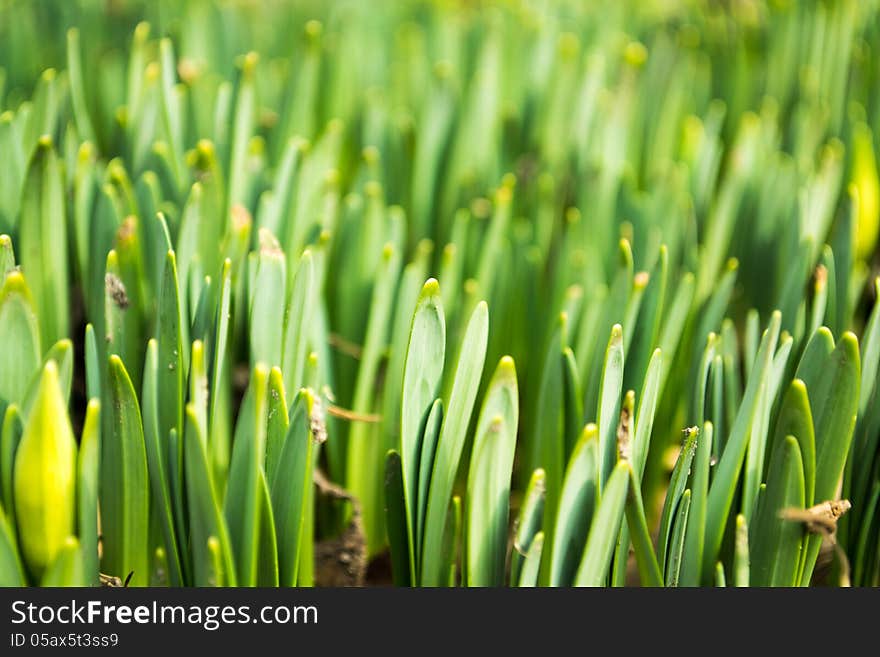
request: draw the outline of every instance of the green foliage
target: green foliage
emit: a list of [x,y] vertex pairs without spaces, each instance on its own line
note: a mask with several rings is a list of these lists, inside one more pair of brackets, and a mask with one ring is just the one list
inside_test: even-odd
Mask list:
[[[139,585],[301,586],[340,580],[363,585],[370,560],[389,557],[394,584],[404,586],[650,586],[880,584],[880,176],[880,2],[871,0],[812,3],[509,2],[463,3],[268,2],[114,3],[111,22],[102,4],[77,0],[48,6],[14,0],[0,5],[0,486],[0,585],[97,585],[105,574]],[[346,566],[331,573],[317,554],[342,540],[354,548]],[[809,521],[839,499],[852,504],[841,517]],[[832,540],[838,545],[831,576],[819,564]]]

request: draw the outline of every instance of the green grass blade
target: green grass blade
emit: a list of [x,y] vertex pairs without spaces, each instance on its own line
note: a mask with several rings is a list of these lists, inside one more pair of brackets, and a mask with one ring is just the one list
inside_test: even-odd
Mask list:
[[647,523],[639,482],[635,473],[631,468],[630,472],[631,478],[628,490],[625,511],[628,529],[631,536],[642,586],[657,587],[663,587],[662,575],[651,540],[650,533]]
[[251,288],[252,296],[249,312],[249,326],[250,356],[251,364],[262,362],[269,367],[282,366],[282,357],[283,323],[273,319],[282,313],[279,301],[286,298],[286,261],[285,256],[274,236],[263,229],[260,233],[260,247],[257,258],[256,276]]
[[[554,524],[557,518],[557,509],[565,471],[564,438],[562,432],[562,411],[563,387],[560,356],[565,346],[568,320],[566,313],[560,313],[553,329],[542,365],[537,400],[534,409],[532,441],[530,446],[532,458],[527,463],[527,467],[539,467],[545,474],[545,503],[542,526],[545,536],[545,545],[541,577],[542,584],[546,584],[550,575],[550,556],[553,552],[552,544],[555,540]],[[598,473],[598,460],[594,465]]]
[[[399,274],[400,258],[396,249],[390,243],[385,246],[373,289],[365,339],[356,378],[352,407],[355,412],[368,414],[377,410],[379,393],[376,381],[387,342],[394,295],[394,288]],[[382,486],[381,475],[385,451],[380,432],[380,427],[373,423],[354,422],[349,430],[346,480],[348,489],[362,502],[364,528],[367,535],[368,553],[373,554],[379,551],[384,542],[384,537],[380,498]],[[428,479],[434,450],[433,444],[429,450]],[[425,460],[420,465],[420,472],[425,470]],[[420,473],[420,489],[423,481]]]
[[182,334],[182,320],[177,273],[176,257],[173,251],[167,251],[158,301],[158,316],[156,334],[158,345],[158,377],[157,382],[159,423],[160,435],[165,436],[174,428],[179,437],[183,435],[184,379],[185,373]]
[[572,452],[580,434],[582,427],[584,415],[582,390],[578,376],[578,371],[573,351],[567,346],[562,352],[563,396],[564,458],[568,458]]
[[813,418],[806,386],[802,380],[796,378],[791,384],[783,399],[775,429],[775,436],[771,445],[771,454],[776,450],[778,445],[785,441],[787,436],[795,436],[799,444],[804,474],[804,504],[808,507],[822,500],[816,500],[814,495],[816,470],[816,450]]
[[386,458],[384,500],[385,498],[385,521],[390,548],[393,581],[396,586],[408,586],[412,584],[409,558],[411,553],[408,543],[408,521],[404,501],[404,487],[401,458],[395,450],[389,450]]
[[[669,549],[673,527],[676,520],[676,510],[680,508],[681,498],[684,493],[697,446],[698,431],[686,428],[684,442],[672,472],[667,490],[664,504],[661,514],[658,542],[659,559],[661,564],[668,564],[670,555]],[[690,505],[690,492],[687,499]]]
[[695,279],[692,273],[687,273],[682,276],[677,288],[675,295],[671,300],[668,310],[665,311],[659,338],[659,347],[665,356],[662,368],[661,387],[668,377],[673,357],[676,352],[682,337],[690,308],[693,302],[695,291]]
[[5,276],[0,293],[0,344],[16,346],[0,350],[0,405],[4,407],[11,403],[21,404],[25,394],[27,383],[39,369],[41,352],[40,330],[31,295],[23,275],[16,270]]
[[632,444],[631,463],[636,476],[636,480],[641,483],[648,455],[656,410],[661,391],[661,376],[663,364],[663,356],[660,349],[656,349],[652,355],[644,381],[642,390],[640,395],[634,423],[634,435]]
[[748,526],[744,515],[738,514],[736,518],[735,533],[734,564],[734,586],[739,587],[748,587],[750,584],[750,564],[749,535]]
[[767,486],[761,495],[751,527],[749,544],[750,564],[750,586],[796,586],[798,579],[798,565],[801,557],[800,552],[804,543],[801,523],[789,521],[780,517],[782,510],[788,508],[804,509],[804,468],[797,439],[788,435],[776,448],[771,458],[767,479]]
[[98,508],[100,457],[100,402],[96,399],[91,399],[88,404],[79,449],[77,471],[77,533],[81,545],[84,579],[90,585],[95,586],[99,584],[98,516]]
[[707,506],[707,497],[709,486],[709,472],[713,438],[713,425],[707,421],[697,439],[697,446],[691,474],[691,497],[687,528],[685,535],[684,549],[679,578],[679,586],[695,587],[700,585],[708,574],[700,572],[703,565],[702,555],[704,546]]
[[315,440],[312,430],[312,424],[316,419],[316,405],[320,403],[308,389],[301,389],[294,400],[288,433],[281,451],[275,480],[269,482],[271,500],[275,519],[278,544],[279,581],[282,586],[293,586],[297,584],[304,520],[306,513],[305,504],[312,481],[313,444]]
[[6,234],[0,234],[0,280],[4,280],[7,274],[13,271],[16,266],[14,251],[11,237]]
[[15,530],[14,481],[14,464],[16,455],[24,429],[23,419],[17,405],[13,404],[7,407],[3,417],[2,430],[0,430],[0,501],[6,510],[11,530],[14,534]]
[[285,374],[284,386],[287,391],[295,391],[305,384],[304,374],[308,345],[309,328],[312,324],[313,308],[315,301],[315,269],[312,259],[312,253],[307,248],[300,259],[293,282],[293,286],[285,318],[284,341],[284,358],[282,370]]
[[431,480],[433,472],[434,460],[442,426],[443,416],[443,404],[439,397],[432,405],[424,424],[424,430],[420,440],[421,448],[419,459],[418,487],[416,500],[414,536],[415,542],[414,550],[416,554],[420,555],[422,550]]
[[687,529],[691,499],[691,489],[686,489],[681,495],[675,509],[675,514],[671,530],[667,554],[668,559],[665,574],[665,583],[667,587],[675,587],[679,585],[681,566],[684,553],[684,545]]
[[[813,337],[820,342],[816,349],[811,349],[814,339],[810,342],[798,367],[797,376],[804,380],[815,427],[816,460],[814,502],[836,499],[838,486],[841,480],[855,425],[859,401],[860,365],[858,340],[852,333],[844,334],[832,351],[828,351],[832,336],[819,337],[823,329]],[[801,585],[809,581],[822,543],[820,534],[808,537],[802,575]]]
[[266,476],[261,468],[259,472],[258,507],[259,512],[259,533],[257,553],[257,586],[264,587],[277,587],[279,583],[279,573],[278,552],[276,528],[269,490]]
[[67,259],[68,247],[64,192],[59,162],[50,136],[44,135],[39,138],[39,145],[29,165],[25,180],[20,210],[20,263],[34,296],[41,338],[50,345],[69,335],[70,300]]
[[554,586],[570,586],[574,578],[589,531],[599,496],[597,479],[598,447],[598,433],[595,424],[588,424],[583,430],[567,465],[554,525],[550,557],[550,570],[549,585]]
[[544,532],[538,531],[533,538],[524,559],[522,568],[516,584],[520,587],[536,587],[538,584],[538,579],[544,542]]
[[70,395],[73,377],[74,362],[73,344],[70,340],[65,338],[57,342],[46,354],[43,359],[39,370],[34,373],[25,393],[22,403],[22,413],[24,417],[28,416],[35,400],[39,385],[41,371],[49,361],[54,361],[58,369],[59,382],[65,404],[69,404]]
[[[877,571],[872,575],[871,558],[869,554],[872,545],[876,547],[880,534],[880,521],[878,521],[878,508],[880,508],[880,481],[875,481],[872,489],[866,497],[865,511],[863,515],[864,519],[851,552],[854,556],[854,564],[852,580],[856,586],[865,585],[877,586]],[[805,581],[801,581],[801,585],[805,585]],[[875,569],[877,562],[873,561]]]
[[[195,340],[192,344],[190,354],[189,391],[188,401],[194,408],[198,416],[199,426],[208,429],[208,380],[205,359],[205,346],[201,340]],[[208,436],[203,436],[206,440]]]
[[[443,370],[445,354],[445,323],[439,286],[436,280],[430,278],[422,288],[413,316],[404,370],[401,406],[401,450],[400,455],[403,471],[404,493],[411,574],[410,580],[416,582],[415,523],[415,514],[417,499],[421,430],[426,415],[437,394]],[[445,520],[445,506],[443,512]]]
[[463,340],[450,396],[435,454],[427,507],[422,557],[420,565],[422,585],[438,585],[442,576],[442,567],[436,547],[442,544],[445,531],[447,511],[476,396],[478,391],[485,359],[488,336],[488,306],[482,301],[473,312]]
[[627,462],[621,461],[614,468],[603,491],[590,527],[582,559],[573,583],[577,586],[603,586],[607,581],[609,568],[623,518],[628,487],[631,474],[631,467]]
[[[230,428],[231,421],[228,407],[226,383],[231,373],[229,350],[232,291],[231,260],[226,258],[222,266],[220,294],[216,312],[215,329],[213,345],[213,365],[211,369],[211,381],[209,399],[208,451],[209,459],[213,472],[215,484],[223,484],[226,480],[230,454]],[[287,413],[285,404],[285,423]]]
[[88,582],[84,566],[81,547],[78,540],[74,536],[69,536],[65,540],[58,554],[49,566],[41,580],[40,585],[44,587],[79,587],[86,586]]
[[237,582],[241,586],[255,586],[257,582],[260,535],[260,473],[264,459],[267,421],[267,393],[269,373],[265,365],[258,363],[252,370],[249,388],[246,394],[250,399],[243,403],[236,428],[230,465],[229,476],[224,505],[224,514],[236,563]]
[[24,568],[18,551],[17,544],[11,525],[4,512],[4,507],[0,504],[0,587],[23,587],[27,585]]
[[709,491],[708,499],[703,572],[711,572],[717,559],[748,444],[750,429],[756,410],[758,399],[762,386],[766,391],[771,371],[772,359],[779,333],[781,318],[779,313],[775,311],[762,339],[754,368],[749,378],[743,400],[727,439],[724,451],[719,459]]
[[513,358],[503,356],[490,382],[477,424],[467,486],[467,557],[466,570],[468,586],[502,586],[504,579],[511,475],[513,466],[519,415],[517,379]]
[[248,182],[245,177],[249,168],[246,164],[247,150],[255,121],[257,109],[256,86],[255,82],[258,57],[257,52],[249,52],[243,57],[234,115],[234,122],[229,167],[228,208],[237,203],[247,203],[246,192]]
[[[400,456],[403,467],[404,494],[410,550],[410,568],[415,568],[413,525],[415,506],[417,499],[421,428],[424,418],[437,395],[446,349],[446,327],[440,297],[440,287],[433,278],[424,283],[413,317],[403,376],[403,395],[401,401]],[[411,577],[415,581],[415,570]]]
[[510,585],[514,586],[521,581],[521,573],[530,554],[532,543],[537,534],[541,533],[543,546],[543,534],[540,530],[543,520],[545,490],[545,472],[541,469],[537,469],[531,474],[516,521],[510,557]]
[[131,583],[135,585],[147,585],[149,578],[148,558],[149,488],[145,442],[140,408],[132,385],[125,368],[118,356],[109,357],[107,403],[101,405],[109,411],[102,414],[105,418],[101,444],[100,504],[102,523],[103,545],[102,572],[124,578],[133,572]]
[[863,333],[861,341],[862,360],[860,388],[859,410],[858,414],[860,418],[865,416],[874,390],[880,366],[880,277],[874,279],[874,305]]
[[715,578],[714,580],[716,588],[724,588],[727,586],[725,573],[723,565],[720,561],[716,563],[715,574]]
[[621,325],[614,325],[611,334],[606,352],[600,387],[600,395],[597,416],[599,443],[598,447],[600,459],[597,482],[600,492],[612,469],[616,458],[616,429],[621,406],[624,361],[623,340]]
[[264,465],[267,481],[274,481],[277,475],[277,469],[280,456],[289,427],[289,412],[286,401],[286,395],[281,370],[273,367],[269,374],[268,391],[268,400],[265,459]]
[[662,245],[659,251],[659,256],[649,276],[639,310],[639,314],[634,324],[632,340],[626,358],[624,389],[636,389],[639,385],[644,386],[644,381],[654,349],[658,346],[660,333],[662,312],[667,291],[668,263],[668,252],[666,246]]
[[88,109],[80,59],[79,30],[72,27],[67,33],[67,59],[70,94],[77,131],[80,141],[95,142],[95,135]]
[[859,402],[860,365],[858,339],[851,333],[845,333],[821,367],[798,376],[804,380],[815,424],[816,452],[816,475],[815,500],[833,499],[841,476],[851,440]]
[[88,399],[101,398],[101,371],[97,345],[94,328],[91,324],[87,324],[85,329],[84,350],[86,389]]
[[780,340],[780,346],[773,360],[770,376],[759,399],[752,425],[745,463],[743,482],[742,510],[747,520],[751,519],[762,475],[765,470],[765,456],[767,452],[768,429],[773,402],[777,397],[778,389],[785,372],[787,362],[793,341],[790,336],[783,334]]
[[[190,525],[190,544],[192,552],[193,582],[195,586],[209,586],[225,584],[233,587],[236,583],[236,573],[228,530],[211,479],[211,472],[205,449],[205,440],[199,434],[203,430],[198,424],[198,418],[194,408],[188,405],[186,409],[186,428],[184,442],[186,488]],[[213,547],[208,541],[213,541]]]
[[447,568],[447,574],[445,586],[454,587],[458,584],[458,573],[459,553],[461,548],[462,534],[462,502],[460,496],[454,495],[452,499],[447,520],[448,533],[444,536],[443,561]]
[[423,240],[417,247],[415,259],[404,268],[397,289],[392,323],[390,331],[389,355],[385,372],[385,391],[382,408],[382,429],[385,449],[400,448],[401,442],[401,398],[396,392],[402,390],[405,364],[413,316],[428,266],[428,259],[433,247],[429,241]]

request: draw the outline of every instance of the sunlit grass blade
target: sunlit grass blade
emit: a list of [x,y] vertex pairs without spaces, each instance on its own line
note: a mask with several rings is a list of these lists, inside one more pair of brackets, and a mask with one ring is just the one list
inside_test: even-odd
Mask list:
[[286,395],[281,370],[273,367],[269,374],[268,385],[268,398],[265,455],[263,466],[267,477],[267,481],[274,481],[277,474],[278,461],[288,432],[290,419],[286,399]]
[[597,476],[597,466],[599,459],[599,448],[597,427],[593,424],[589,424],[583,430],[568,463],[561,490],[559,504],[554,524],[551,526],[553,539],[551,544],[549,585],[554,586],[569,586],[573,581],[591,525],[599,495]]
[[517,381],[514,363],[510,357],[502,357],[492,378],[477,423],[467,487],[467,525],[466,530],[467,552],[466,573],[468,586],[501,586],[504,580],[511,475],[513,466],[519,413]]
[[[416,580],[416,572],[420,571],[420,556],[415,551],[415,524],[418,484],[419,462],[421,450],[421,429],[426,415],[437,394],[444,366],[446,333],[439,286],[436,280],[430,278],[423,286],[413,316],[404,370],[401,409],[401,450],[400,454],[403,472],[408,541],[410,553],[409,559],[412,580]],[[441,510],[445,522],[446,507]]]
[[736,518],[735,524],[734,553],[734,586],[739,587],[749,587],[751,578],[750,567],[749,532],[747,523],[744,515],[740,514]]
[[599,466],[597,484],[600,491],[608,477],[615,462],[616,446],[615,432],[619,416],[622,397],[623,370],[624,364],[623,337],[620,325],[615,325],[612,329],[605,357],[605,362],[602,372],[597,420],[599,441]]
[[[521,580],[521,573],[530,554],[532,543],[538,533],[542,535],[542,550],[543,548],[543,534],[540,530],[543,520],[545,488],[545,474],[543,470],[537,469],[532,474],[527,485],[516,521],[510,555],[510,586],[516,586]],[[539,563],[530,565],[537,568],[540,564],[541,555],[537,554]],[[536,571],[533,577],[537,577]]]
[[704,544],[709,483],[713,436],[713,425],[706,421],[697,439],[697,446],[690,479],[691,500],[684,546],[684,556],[679,577],[679,586],[688,586],[693,587],[701,585],[708,574],[701,571],[703,564],[702,556]]
[[84,349],[86,392],[89,399],[97,398],[101,400],[101,371],[97,345],[94,329],[91,324],[87,324],[85,330]]
[[427,506],[420,575],[422,585],[439,585],[442,574],[441,562],[435,548],[442,543],[446,527],[446,514],[481,377],[485,359],[489,327],[488,308],[484,301],[477,305],[470,319],[462,343],[454,379],[435,454]]
[[[696,450],[699,431],[692,428],[684,430],[684,440],[673,470],[667,489],[665,500],[661,515],[658,542],[658,556],[661,564],[668,564],[670,555],[670,544],[673,527],[678,525],[676,518],[677,511],[680,507],[682,496],[685,490]],[[688,492],[688,506],[692,495]]]
[[544,542],[544,532],[538,531],[533,538],[523,561],[523,565],[517,582],[517,586],[522,587],[534,587],[538,585],[538,578],[541,561]]
[[677,587],[679,584],[681,567],[689,514],[691,499],[691,489],[685,489],[679,498],[675,509],[666,552],[665,583],[666,587]]

